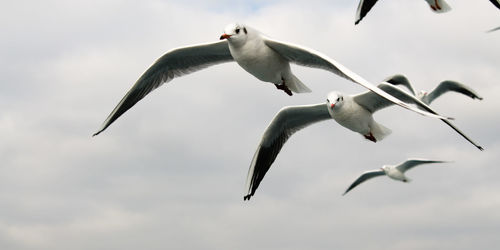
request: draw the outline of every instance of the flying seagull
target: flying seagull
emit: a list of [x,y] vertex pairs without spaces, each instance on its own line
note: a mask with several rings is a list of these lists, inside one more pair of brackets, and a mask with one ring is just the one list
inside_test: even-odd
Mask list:
[[[392,131],[373,120],[372,114],[377,111],[392,105],[393,103],[369,91],[363,93],[355,95],[345,95],[338,92],[333,92],[329,93],[326,103],[321,103],[312,105],[294,106],[282,108],[275,116],[266,129],[264,133],[250,165],[247,177],[246,186],[247,193],[244,197],[244,201],[250,199],[254,194],[260,183],[276,158],[286,141],[296,132],[314,123],[330,119],[334,119],[339,124],[353,131],[361,134],[365,138],[374,142],[380,141]],[[388,83],[382,83],[377,86],[393,96],[408,103],[412,103],[425,110],[431,113],[438,114],[432,109],[412,95]]]
[[442,161],[419,159],[409,159],[397,165],[385,165],[381,168],[377,170],[366,171],[353,182],[349,187],[343,194],[344,195],[355,187],[364,182],[372,178],[379,176],[386,175],[394,180],[398,180],[404,182],[408,182],[411,180],[403,174],[408,170],[412,168],[422,164],[437,163],[447,163],[447,161]]
[[290,95],[294,92],[299,93],[311,91],[291,72],[290,63],[326,70],[359,84],[396,104],[421,114],[437,118],[444,118],[427,113],[408,105],[383,91],[337,62],[311,49],[269,38],[253,28],[239,24],[230,24],[226,28],[219,41],[215,42],[178,48],[169,51],[149,67],[126,94],[106,119],[100,129],[94,135],[98,135],[124,113],[149,93],[163,84],[173,79],[202,69],[217,64],[235,61],[245,70],[260,80],[273,83],[278,88]]
[[[417,93],[407,78],[403,75],[398,74],[393,76],[386,79],[385,82],[395,85],[402,85],[409,89],[411,93],[425,104],[430,105],[434,100],[442,95],[447,92],[451,91],[463,94],[473,99],[477,99],[482,100],[483,98],[479,96],[476,92],[467,86],[458,82],[449,80],[443,81],[435,88],[431,92],[421,91]],[[442,119],[442,121],[452,128],[477,148],[480,150],[484,150],[482,146],[479,145],[461,131],[456,127],[448,120]]]
[[[378,0],[360,0],[357,10],[355,20],[355,24],[357,24],[362,20],[375,4]],[[425,0],[429,5],[432,10],[437,13],[443,13],[448,11],[451,10],[450,6],[443,0]]]

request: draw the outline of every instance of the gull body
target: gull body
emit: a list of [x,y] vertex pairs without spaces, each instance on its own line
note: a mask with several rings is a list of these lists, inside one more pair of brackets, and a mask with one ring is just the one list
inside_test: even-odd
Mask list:
[[[308,126],[318,122],[333,119],[342,126],[352,131],[359,133],[367,139],[374,142],[380,141],[392,132],[389,129],[378,123],[373,118],[373,113],[381,109],[391,106],[393,103],[369,91],[355,95],[345,95],[339,92],[329,92],[326,102],[317,104],[297,106],[293,106],[282,108],[274,117],[264,132],[258,147],[253,157],[248,172],[246,186],[247,192],[243,200],[249,200],[254,194],[265,175],[275,160],[287,140],[296,132]],[[431,113],[438,114],[414,96],[388,83],[382,83],[377,86],[393,96],[408,103],[412,103],[425,110]]]
[[438,163],[446,163],[446,161],[441,161],[421,159],[409,159],[397,165],[385,165],[381,168],[377,170],[366,171],[355,180],[347,189],[343,194],[344,195],[357,186],[362,183],[372,178],[385,175],[392,179],[399,181],[405,182],[409,182],[411,180],[405,176],[405,172],[410,169],[419,165],[425,164]]
[[326,70],[359,84],[398,105],[423,115],[438,118],[445,118],[412,107],[385,92],[332,59],[313,50],[292,44],[275,40],[267,37],[258,31],[248,26],[237,24],[230,24],[225,29],[224,34],[220,37],[221,41],[183,47],[171,50],[161,57],[147,69],[108,116],[99,130],[94,135],[98,135],[129,109],[148,94],[163,84],[173,79],[202,69],[214,65],[227,62],[236,61],[242,68],[262,81],[274,83],[276,87],[290,95],[294,92],[299,93],[311,91],[298,78],[293,75],[290,69],[290,63],[294,63],[299,65]]

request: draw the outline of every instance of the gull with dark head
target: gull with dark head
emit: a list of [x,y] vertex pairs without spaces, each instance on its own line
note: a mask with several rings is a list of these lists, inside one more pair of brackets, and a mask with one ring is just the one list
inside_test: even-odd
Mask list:
[[419,159],[409,159],[397,165],[385,165],[381,168],[377,170],[366,171],[353,182],[343,194],[344,195],[357,186],[362,183],[372,178],[385,175],[392,179],[404,182],[408,182],[411,180],[403,174],[407,171],[412,168],[422,164],[439,163],[447,163],[447,161],[442,161]]
[[173,79],[202,69],[217,64],[235,61],[245,70],[262,81],[272,83],[287,94],[308,92],[311,90],[306,86],[291,72],[290,63],[326,70],[359,84],[396,104],[420,114],[438,118],[444,118],[420,110],[410,106],[385,92],[337,62],[322,54],[311,49],[288,43],[275,40],[267,37],[258,31],[248,26],[240,24],[229,24],[220,38],[221,41],[178,48],[169,51],[149,67],[126,94],[103,123],[96,135],[103,131],[124,113],[153,90]]
[[[275,116],[265,131],[254,155],[248,172],[246,185],[247,193],[243,198],[246,200],[250,199],[254,194],[264,176],[270,168],[286,141],[296,132],[312,124],[326,120],[333,119],[339,124],[348,129],[358,133],[368,140],[375,142],[379,141],[390,134],[391,130],[376,122],[373,118],[373,113],[381,109],[391,106],[393,103],[369,91],[363,93],[355,95],[346,95],[339,92],[333,92],[329,93],[326,102],[312,105],[294,106],[282,108]],[[384,91],[405,102],[414,104],[430,113],[437,114],[436,112],[412,95],[388,83],[382,83],[377,86]]]
[[[378,0],[360,0],[357,10],[355,20],[355,24],[357,24],[362,20],[375,4]],[[429,5],[429,6],[433,12],[438,13],[443,13],[448,11],[452,9],[451,8],[444,0],[425,0]]]
[[[397,74],[386,79],[385,82],[395,85],[400,85],[404,86],[416,97],[425,104],[430,105],[435,99],[448,92],[455,92],[460,93],[469,97],[473,99],[477,99],[482,100],[483,98],[477,94],[474,90],[467,86],[461,83],[455,81],[447,80],[443,81],[435,88],[429,92],[425,91],[421,91],[417,93],[407,78],[403,75]],[[483,150],[483,147],[479,145],[466,135],[448,120],[442,119],[442,121],[452,128],[463,137],[480,150]]]

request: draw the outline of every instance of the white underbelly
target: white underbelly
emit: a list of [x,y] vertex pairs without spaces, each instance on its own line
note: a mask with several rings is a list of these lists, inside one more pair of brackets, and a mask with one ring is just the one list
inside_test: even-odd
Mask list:
[[[238,64],[245,70],[260,80],[265,82],[269,82],[279,84],[282,82],[282,76],[288,72],[286,71],[290,71],[290,67],[288,62],[278,54],[266,46],[264,49],[256,50],[251,51],[247,50],[237,52],[232,52],[233,57]],[[246,51],[250,51],[248,53],[245,53]]]
[[357,132],[363,135],[369,134],[371,130],[370,125],[373,121],[371,113],[364,109],[360,107],[358,108],[348,108],[342,109],[337,112],[331,112],[332,118],[338,122],[341,125],[355,132]]

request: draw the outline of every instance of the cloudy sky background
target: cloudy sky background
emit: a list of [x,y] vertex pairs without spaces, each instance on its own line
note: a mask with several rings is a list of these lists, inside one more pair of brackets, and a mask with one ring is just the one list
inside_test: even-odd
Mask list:
[[[0,243],[0,249],[411,249],[493,249],[499,245],[500,215],[500,144],[498,108],[500,104],[500,31],[489,33],[484,32],[500,25],[500,11],[487,1],[449,1],[453,11],[439,15],[432,13],[424,1],[380,1],[357,27],[353,25],[357,1],[196,1],[22,1],[3,1],[0,10],[0,75]],[[482,102],[456,94],[447,94],[431,104],[439,113],[456,118],[455,124],[487,150],[482,153],[441,122],[395,107],[376,113],[375,119],[393,130],[392,135],[375,144],[331,121],[313,125],[295,134],[286,144],[251,201],[242,201],[247,170],[262,133],[276,112],[283,106],[324,102],[328,91],[337,90],[350,94],[366,91],[361,87],[325,71],[293,66],[292,71],[314,91],[289,97],[269,83],[260,82],[234,63],[219,65],[175,80],[150,94],[97,137],[91,137],[121,98],[148,66],[169,49],[196,43],[216,41],[227,24],[236,21],[245,23],[275,38],[313,48],[333,58],[375,84],[393,74],[404,73],[417,89],[429,90],[442,80],[455,80],[469,85],[485,98]],[[411,170],[408,175],[413,181],[409,184],[378,178],[359,186],[344,197],[340,195],[362,171],[404,161],[408,156],[455,161],[449,164],[429,165]]]

